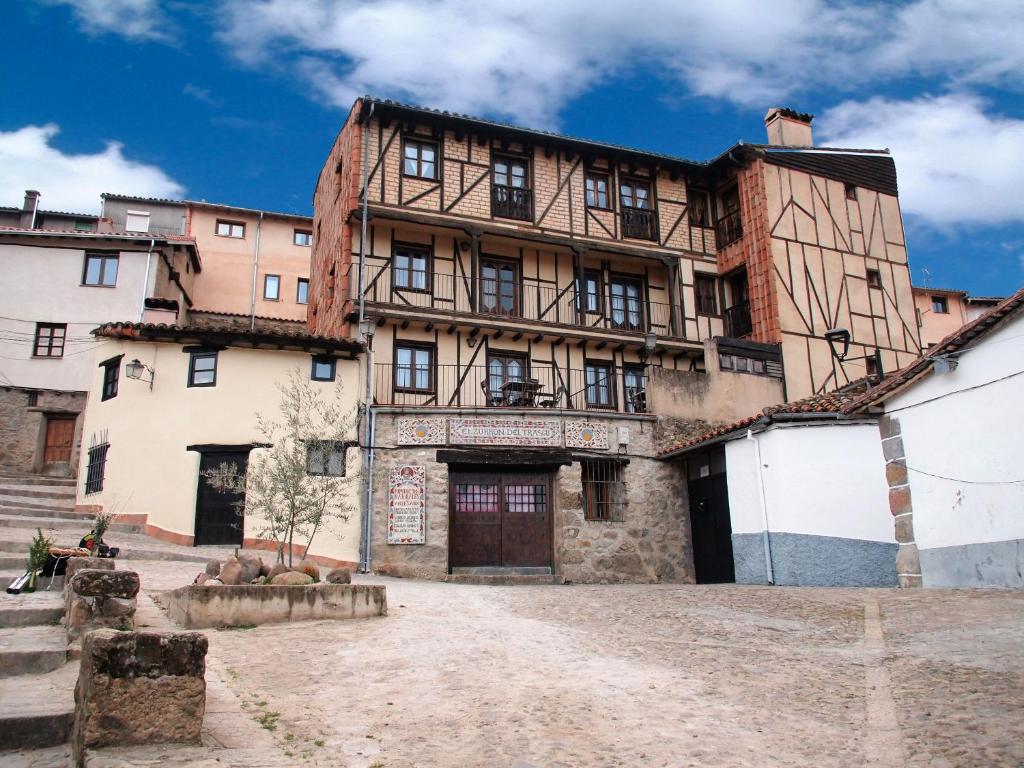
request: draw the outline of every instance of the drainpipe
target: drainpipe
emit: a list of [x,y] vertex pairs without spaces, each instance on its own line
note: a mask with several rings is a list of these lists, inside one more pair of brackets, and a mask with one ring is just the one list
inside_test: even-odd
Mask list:
[[371,531],[372,521],[374,449],[375,439],[375,412],[373,406],[373,362],[372,333],[365,333],[365,275],[368,207],[369,151],[369,127],[375,106],[372,102],[363,123],[362,140],[362,213],[360,225],[360,240],[358,278],[358,332],[366,348],[365,396],[366,418],[364,460],[366,493],[362,511],[360,572],[367,573],[371,567]]
[[144,319],[145,306],[145,302],[148,292],[151,267],[152,253],[155,246],[155,237],[151,241],[147,254],[147,261],[144,282],[142,288],[142,297],[140,311],[139,322],[142,323]]
[[754,443],[758,485],[758,495],[762,515],[763,531],[763,542],[765,557],[767,583],[771,585],[775,584],[770,542],[768,514],[764,486],[763,467],[760,446],[758,438],[754,437],[752,430],[748,429],[746,439]]
[[[251,299],[251,322],[250,329],[252,332],[255,328],[255,313],[258,277],[258,270],[260,251],[261,227],[264,215],[263,211],[261,211],[257,225],[255,244],[254,266],[253,273]],[[280,293],[281,287],[279,283],[278,292]]]

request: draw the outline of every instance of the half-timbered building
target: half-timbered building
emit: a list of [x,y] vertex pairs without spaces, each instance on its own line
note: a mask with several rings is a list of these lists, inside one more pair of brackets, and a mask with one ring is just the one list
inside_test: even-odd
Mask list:
[[[763,405],[835,387],[844,374],[819,336],[840,323],[851,328],[853,349],[882,347],[886,366],[916,354],[916,334],[891,159],[886,153],[840,153],[740,144],[708,164],[365,97],[355,102],[316,184],[309,323],[313,332],[367,340],[365,443],[373,470],[363,545],[364,566],[399,574],[476,579],[493,568],[520,568],[571,580],[692,580],[693,564],[684,482],[655,456],[657,439],[733,419]],[[809,118],[783,111],[796,141]],[[869,286],[869,269],[882,274],[879,287]]]

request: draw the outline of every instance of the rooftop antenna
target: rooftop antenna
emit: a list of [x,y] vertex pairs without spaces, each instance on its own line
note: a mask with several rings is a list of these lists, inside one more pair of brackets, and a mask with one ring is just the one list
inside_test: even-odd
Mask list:
[[923,276],[922,283],[923,281],[923,287],[927,288],[929,284],[930,274],[930,270],[926,267],[922,267],[921,272]]

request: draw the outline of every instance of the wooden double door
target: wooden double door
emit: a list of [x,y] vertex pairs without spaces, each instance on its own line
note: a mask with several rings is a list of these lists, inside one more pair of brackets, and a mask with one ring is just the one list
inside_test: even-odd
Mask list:
[[244,533],[244,518],[239,509],[239,503],[243,503],[246,495],[212,487],[203,473],[218,468],[222,464],[235,465],[239,474],[246,475],[249,454],[249,448],[243,450],[204,451],[201,455],[197,493],[194,538],[194,545],[242,545]]
[[551,474],[547,472],[503,470],[499,472],[477,471],[452,471],[450,475],[450,567],[550,567],[552,546]]

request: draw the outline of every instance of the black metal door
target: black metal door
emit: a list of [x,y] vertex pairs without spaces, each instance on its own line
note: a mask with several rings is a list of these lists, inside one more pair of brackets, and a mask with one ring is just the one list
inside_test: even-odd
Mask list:
[[735,582],[735,575],[731,537],[731,527],[726,474],[717,474],[698,479],[691,479],[688,486],[689,494],[692,541],[697,584]]
[[203,452],[201,456],[196,505],[194,544],[242,545],[244,531],[243,518],[237,503],[244,500],[244,493],[238,494],[213,488],[206,479],[203,473],[218,467],[223,463],[236,465],[240,473],[244,475],[247,469],[248,451],[237,451],[233,452]]

